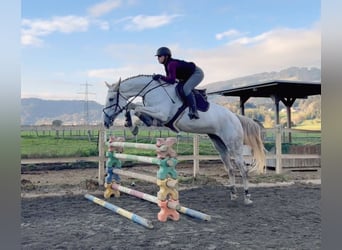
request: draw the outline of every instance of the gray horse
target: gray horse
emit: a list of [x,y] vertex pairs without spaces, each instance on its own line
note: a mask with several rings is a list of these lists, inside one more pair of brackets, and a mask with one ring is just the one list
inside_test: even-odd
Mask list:
[[[242,177],[244,190],[244,204],[252,204],[248,190],[248,172],[255,169],[259,173],[264,172],[265,162],[265,153],[260,131],[260,126],[253,120],[244,116],[236,115],[226,108],[210,101],[209,106],[207,110],[202,112],[199,108],[199,114],[200,118],[195,120],[190,120],[188,115],[184,115],[188,109],[179,109],[184,103],[177,93],[175,86],[164,82],[154,81],[151,75],[138,75],[113,84],[106,83],[108,91],[104,108],[104,125],[107,129],[112,126],[114,121],[118,115],[124,111],[128,111],[133,110],[138,117],[144,117],[144,122],[148,118],[152,121],[157,121],[157,124],[166,125],[176,131],[180,131],[201,134],[207,134],[218,152],[228,174],[231,187],[231,201],[237,198],[235,182],[234,168],[237,167],[240,171]],[[243,148],[245,144],[250,147],[254,160],[252,166],[247,166],[244,161],[243,156]],[[143,105],[136,105],[132,102],[138,97],[142,97]]]

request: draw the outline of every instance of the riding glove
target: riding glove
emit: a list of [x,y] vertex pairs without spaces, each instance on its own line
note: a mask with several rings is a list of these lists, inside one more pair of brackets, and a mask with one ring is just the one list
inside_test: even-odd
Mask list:
[[153,80],[158,81],[161,79],[162,75],[158,74],[154,74],[152,78]]

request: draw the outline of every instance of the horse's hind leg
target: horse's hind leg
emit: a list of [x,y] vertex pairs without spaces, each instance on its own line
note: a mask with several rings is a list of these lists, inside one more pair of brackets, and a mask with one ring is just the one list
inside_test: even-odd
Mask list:
[[229,178],[229,182],[231,190],[230,196],[231,200],[236,200],[238,198],[237,191],[235,184],[236,184],[234,171],[234,167],[231,163],[231,160],[227,158],[223,161],[226,169],[228,173]]
[[221,159],[228,174],[229,181],[229,185],[231,190],[230,195],[231,200],[236,200],[238,196],[237,194],[237,190],[235,184],[234,166],[232,164],[229,153],[227,148],[220,138],[218,136],[209,134],[210,139],[211,139],[214,146],[219,153]]
[[252,204],[253,202],[250,197],[252,197],[251,196],[248,189],[249,187],[248,175],[248,171],[247,167],[244,162],[242,155],[235,158],[235,164],[236,164],[240,171],[243,183],[244,191],[244,203],[247,205]]

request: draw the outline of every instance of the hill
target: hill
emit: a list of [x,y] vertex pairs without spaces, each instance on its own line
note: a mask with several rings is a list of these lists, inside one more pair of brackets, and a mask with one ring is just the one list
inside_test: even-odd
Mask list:
[[85,124],[87,119],[86,110],[86,105],[88,105],[88,110],[89,123],[96,124],[101,122],[102,110],[103,106],[96,102],[92,101],[88,101],[88,104],[84,101],[80,100],[46,100],[35,98],[22,98],[21,101],[21,125],[51,125],[53,120],[61,120],[65,124]]
[[321,82],[321,70],[317,68],[293,67],[288,68],[277,72],[265,72],[261,73],[233,79],[224,81],[216,82],[204,85],[203,88],[207,88],[207,92],[211,92],[218,91],[240,87],[254,84],[258,84],[269,81],[276,80],[285,80],[298,81]]

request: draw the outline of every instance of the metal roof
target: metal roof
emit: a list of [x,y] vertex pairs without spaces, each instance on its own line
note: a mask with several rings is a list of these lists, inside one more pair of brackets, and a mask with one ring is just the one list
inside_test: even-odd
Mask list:
[[219,94],[225,96],[238,96],[246,98],[253,97],[269,97],[276,96],[280,98],[306,98],[311,95],[321,95],[321,83],[306,82],[294,81],[280,80],[276,80],[259,84],[251,85],[225,90],[210,92],[207,94]]

